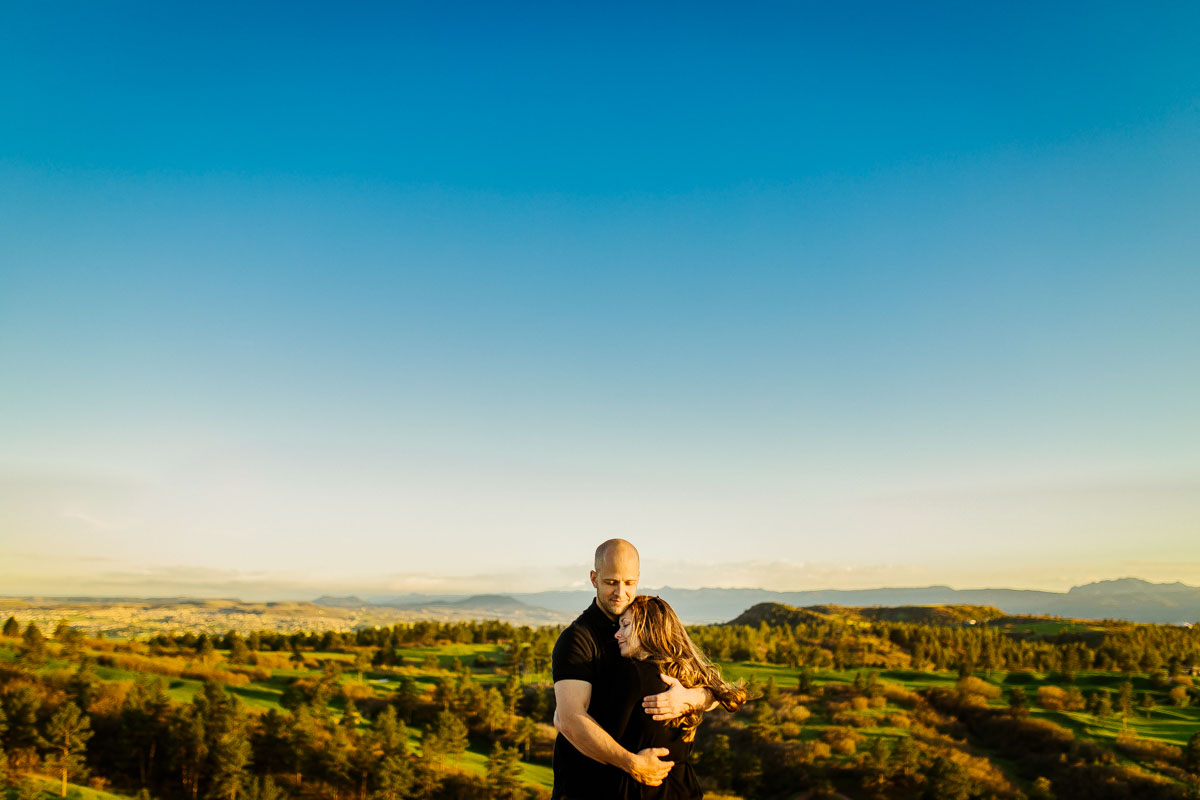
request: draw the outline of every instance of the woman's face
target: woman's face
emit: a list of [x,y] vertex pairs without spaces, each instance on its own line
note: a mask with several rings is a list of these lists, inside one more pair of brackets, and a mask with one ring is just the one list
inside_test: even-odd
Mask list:
[[621,655],[625,657],[637,657],[641,650],[641,646],[634,629],[632,610],[627,610],[619,617],[619,626],[615,635]]

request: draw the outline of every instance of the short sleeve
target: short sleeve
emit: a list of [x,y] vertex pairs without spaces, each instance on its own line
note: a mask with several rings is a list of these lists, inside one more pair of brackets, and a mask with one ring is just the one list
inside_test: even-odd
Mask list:
[[561,680],[580,680],[595,684],[599,657],[593,638],[581,625],[569,625],[560,635],[552,651],[552,674],[554,683]]

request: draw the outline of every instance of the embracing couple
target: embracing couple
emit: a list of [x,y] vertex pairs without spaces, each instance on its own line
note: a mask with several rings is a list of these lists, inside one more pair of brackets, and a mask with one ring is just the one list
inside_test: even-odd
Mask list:
[[611,539],[597,548],[591,581],[597,592],[592,605],[561,633],[553,652],[553,678],[556,697],[553,800],[640,800],[698,800],[704,795],[687,760],[703,712],[720,705],[731,711],[747,700],[745,690],[722,680],[719,672],[696,647],[671,607],[659,597],[636,595],[641,565],[637,550],[626,540]]

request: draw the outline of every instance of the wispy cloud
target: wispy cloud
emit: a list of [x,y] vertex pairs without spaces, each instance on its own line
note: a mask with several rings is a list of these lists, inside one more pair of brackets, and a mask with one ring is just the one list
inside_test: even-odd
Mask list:
[[66,511],[61,514],[63,518],[82,522],[87,526],[94,531],[109,531],[117,529],[124,526],[115,522],[98,518],[99,517],[76,511]]

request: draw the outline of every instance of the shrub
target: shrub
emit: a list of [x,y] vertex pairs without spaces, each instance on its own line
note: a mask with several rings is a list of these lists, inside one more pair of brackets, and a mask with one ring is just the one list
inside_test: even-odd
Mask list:
[[874,727],[875,721],[872,717],[865,715],[857,714],[850,712],[841,712],[833,715],[832,722],[836,725],[859,728]]
[[1135,732],[1125,731],[1118,736],[1116,742],[1116,749],[1133,758],[1144,761],[1157,761],[1173,763],[1178,763],[1182,757],[1181,748],[1160,741],[1140,738]]
[[228,671],[246,676],[251,681],[267,682],[271,679],[272,673],[270,669],[260,666],[240,666],[230,668]]
[[1048,710],[1057,710],[1074,711],[1083,710],[1086,704],[1080,691],[1073,686],[1069,691],[1053,686],[1040,686],[1037,693],[1037,701],[1039,705]]
[[987,700],[996,700],[1000,698],[1002,692],[1000,687],[978,678],[974,677],[963,677],[957,683],[957,689],[961,695],[977,695],[981,696]]
[[778,715],[782,720],[802,725],[811,717],[811,711],[806,707],[801,705],[797,705],[779,712]]
[[779,729],[782,736],[786,739],[796,739],[800,737],[802,732],[802,727],[798,724],[794,722],[783,722]]
[[883,696],[889,701],[906,708],[913,708],[920,704],[921,700],[919,695],[906,689],[902,686],[891,684],[885,684],[883,692]]
[[830,748],[835,752],[841,755],[854,755],[857,749],[856,742],[850,738],[839,738],[833,740],[830,744]]
[[804,754],[811,760],[826,759],[832,756],[832,750],[829,744],[823,741],[813,741],[806,743],[804,750]]
[[842,739],[849,739],[857,744],[866,741],[865,736],[847,727],[829,727],[824,730],[821,735],[822,740],[832,745],[836,741]]
[[374,696],[374,691],[368,684],[355,681],[349,681],[341,685],[341,693],[344,699],[358,702]]

